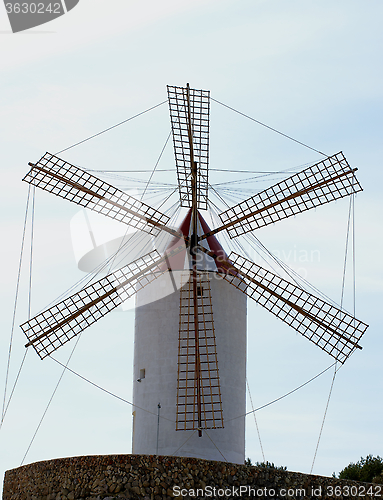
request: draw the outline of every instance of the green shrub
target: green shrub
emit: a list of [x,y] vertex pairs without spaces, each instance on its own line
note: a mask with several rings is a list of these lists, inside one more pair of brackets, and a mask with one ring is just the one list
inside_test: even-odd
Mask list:
[[356,463],[352,463],[352,462],[339,473],[339,479],[346,479],[355,480],[363,482],[373,482],[383,484],[383,460],[380,456],[374,457],[370,454],[366,458],[362,458]]
[[250,458],[247,458],[245,461],[245,465],[249,466],[253,466],[263,468],[279,470],[287,470],[287,467],[282,466],[278,467],[274,465],[276,464],[267,461],[265,462],[257,462],[254,464],[252,464],[252,462]]

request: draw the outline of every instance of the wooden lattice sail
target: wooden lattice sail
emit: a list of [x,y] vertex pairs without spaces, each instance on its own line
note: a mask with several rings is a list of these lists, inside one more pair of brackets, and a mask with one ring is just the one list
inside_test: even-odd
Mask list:
[[253,230],[270,224],[324,204],[334,201],[362,190],[355,174],[357,170],[351,168],[342,152],[341,152],[323,160],[255,195],[223,212],[219,216],[222,222],[221,226],[204,235],[201,239],[226,229],[232,239]]
[[176,235],[175,231],[165,226],[169,221],[169,217],[89,173],[49,153],[45,153],[37,163],[30,163],[31,169],[23,180],[27,183],[84,207],[148,233],[157,234],[161,229]]
[[[368,326],[345,311],[340,309],[309,293],[268,270],[233,252],[226,261],[229,272],[223,274],[223,278],[242,291],[249,297],[272,313],[337,360],[343,364],[356,348],[362,349],[358,343]],[[222,259],[215,257],[222,264]],[[205,248],[201,251],[207,252]]]
[[198,188],[197,193],[197,208],[207,210],[208,206],[208,174],[209,152],[209,127],[210,91],[192,89],[188,87],[177,87],[167,86],[175,157],[181,206],[191,208],[193,203],[191,171],[196,163]]
[[[182,287],[180,291],[179,343],[178,352],[177,408],[176,415],[176,430],[195,430],[201,428],[214,429],[223,427],[223,416],[216,341],[213,316],[212,301],[209,272],[199,272],[197,277],[198,289],[198,297],[197,304],[194,304],[193,295],[193,285],[190,272],[184,272]],[[198,336],[196,339],[194,319],[196,313],[198,318]]]
[[163,274],[169,267],[162,267],[162,263],[170,263],[173,257],[183,250],[185,246],[181,245],[162,256],[155,250],[99,280],[51,307],[21,325],[21,327],[29,341],[26,347],[33,346],[39,356],[43,359],[128,299],[141,289]]

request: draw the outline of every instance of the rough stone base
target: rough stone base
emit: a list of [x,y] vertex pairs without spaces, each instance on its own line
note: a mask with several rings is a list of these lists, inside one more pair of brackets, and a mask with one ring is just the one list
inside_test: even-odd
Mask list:
[[5,472],[3,500],[110,500],[135,499],[162,500],[176,497],[183,498],[240,498],[287,499],[291,500],[318,499],[340,500],[345,499],[383,499],[383,486],[291,472],[189,458],[160,456],[128,455],[109,455],[66,458],[35,463]]

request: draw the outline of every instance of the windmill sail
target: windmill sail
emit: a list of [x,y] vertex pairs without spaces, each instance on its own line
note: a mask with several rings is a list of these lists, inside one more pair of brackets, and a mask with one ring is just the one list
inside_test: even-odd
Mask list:
[[[144,231],[151,234],[157,234],[169,222],[169,217],[156,210],[118,189],[83,170],[47,152],[36,164],[29,164],[33,166],[23,180],[28,183],[82,206]],[[165,228],[169,232],[174,233],[172,230]]]
[[210,92],[208,91],[179,87],[167,86],[172,129],[174,149],[178,180],[181,207],[192,207],[192,183],[191,174],[194,162],[197,168],[197,182],[198,186],[197,199],[197,208],[207,210],[208,192],[209,133]]
[[247,295],[329,354],[343,364],[356,348],[362,349],[358,343],[368,326],[347,313],[311,294],[237,254],[232,252],[229,257],[235,268],[241,275],[247,286],[245,290],[242,286],[235,285],[236,281],[229,275],[224,275],[225,279],[229,280],[238,288],[242,289]]
[[[176,430],[216,429],[224,427],[216,342],[211,297],[210,278],[209,273],[199,272],[197,277],[198,289],[198,298],[195,311],[193,296],[193,285],[188,271],[184,278],[185,283],[180,290],[180,300],[179,333],[177,396]],[[198,337],[195,336],[194,314],[198,319]]]
[[[231,265],[231,272],[221,275],[228,281],[256,302],[261,305],[330,355],[343,364],[356,348],[362,349],[358,342],[368,327],[368,325],[358,320],[346,312],[334,306],[311,294],[234,252],[229,255],[228,269]],[[213,256],[212,252],[208,253]],[[199,247],[203,251],[207,251]]]
[[203,239],[222,230],[227,229],[229,236],[233,238],[258,228],[292,216],[302,212],[363,190],[355,176],[356,169],[351,168],[342,152],[317,163],[298,173],[219,214],[221,221],[223,225],[200,238]]
[[171,252],[167,252],[162,258],[155,250],[101,279],[53,306],[21,325],[22,329],[29,341],[26,347],[32,345],[41,359],[43,359],[111,311],[138,291],[165,272],[167,268],[162,270],[158,267],[165,261],[171,262],[172,257],[185,247],[182,245]]

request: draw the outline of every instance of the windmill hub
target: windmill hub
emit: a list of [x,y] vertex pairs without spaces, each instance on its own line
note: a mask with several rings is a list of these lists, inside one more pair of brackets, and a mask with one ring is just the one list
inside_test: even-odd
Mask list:
[[197,254],[198,236],[198,235],[194,233],[191,235],[190,246],[190,254],[194,256]]

